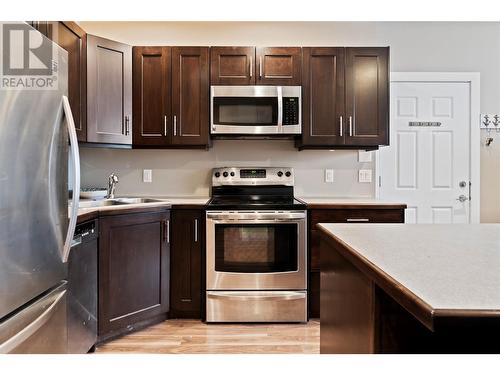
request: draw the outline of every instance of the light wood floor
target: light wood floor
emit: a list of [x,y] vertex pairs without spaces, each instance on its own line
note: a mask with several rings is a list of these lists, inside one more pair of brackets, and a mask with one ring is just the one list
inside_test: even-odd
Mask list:
[[319,353],[320,325],[319,320],[313,320],[306,324],[207,324],[194,320],[169,320],[107,343],[97,348],[96,353],[173,353],[236,354],[249,353],[264,354],[281,353],[285,354],[314,353]]

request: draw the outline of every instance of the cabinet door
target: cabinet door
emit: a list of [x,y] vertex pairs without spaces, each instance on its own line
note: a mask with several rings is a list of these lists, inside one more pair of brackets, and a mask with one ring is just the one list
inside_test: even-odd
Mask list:
[[303,119],[302,146],[326,146],[343,145],[345,137],[345,121],[344,112],[345,108],[344,97],[344,68],[345,48],[331,48],[327,47],[313,48],[303,48],[303,91],[302,95],[303,105]]
[[171,49],[168,47],[133,47],[133,54],[133,146],[160,146],[169,145],[172,134],[171,97],[170,91],[171,87]]
[[172,145],[195,145],[199,146],[208,145],[209,139],[209,47],[172,47],[172,96],[173,130]]
[[210,52],[210,72],[211,70],[210,81],[211,85],[255,85],[255,47],[211,47]]
[[131,47],[125,44],[91,35],[87,35],[87,142],[118,144],[132,144],[132,53]]
[[346,144],[367,146],[388,145],[389,129],[389,48],[369,47],[346,48],[346,113],[347,121]]
[[199,210],[174,210],[172,213],[172,232],[171,236],[172,240],[171,277],[171,311],[170,316],[177,318],[201,318],[201,301],[202,269],[201,265],[202,255],[202,232],[203,234],[202,215],[203,211]]
[[110,216],[100,218],[99,242],[99,337],[104,336],[116,331],[121,331],[134,324],[154,317],[167,312],[169,308],[169,274],[170,270],[169,249],[169,211],[164,212],[129,214]]
[[264,85],[301,85],[302,48],[298,47],[260,47],[256,49],[256,68],[257,76],[256,83]]
[[86,111],[86,53],[86,33],[75,22],[57,22],[57,30],[53,33],[54,41],[68,52],[68,97],[74,119],[78,141],[87,142]]

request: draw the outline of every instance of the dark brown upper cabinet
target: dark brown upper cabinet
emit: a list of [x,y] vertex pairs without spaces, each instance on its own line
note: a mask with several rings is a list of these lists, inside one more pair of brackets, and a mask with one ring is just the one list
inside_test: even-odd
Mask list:
[[209,47],[172,47],[172,104],[173,130],[172,145],[204,146],[207,145],[209,136]]
[[346,143],[353,145],[372,146],[389,144],[389,48],[379,48],[368,47],[364,48],[346,48],[346,85],[345,90],[346,100],[347,134]]
[[227,47],[211,47],[210,66],[211,72],[210,77],[212,85],[301,85],[302,48],[298,47]]
[[87,39],[87,142],[121,145],[132,145],[132,47],[125,44],[88,34]]
[[322,48],[303,48],[303,73],[302,85],[303,117],[302,144],[312,146],[325,146],[344,143],[343,121],[345,105],[344,84],[345,70],[344,66],[345,48]]
[[86,33],[75,22],[65,21],[33,21],[28,23],[68,52],[68,97],[75,124],[78,140],[85,142],[87,139],[86,116]]
[[304,47],[303,52],[302,96],[303,104],[303,126],[302,139],[296,143],[300,149],[313,148],[347,148],[374,149],[381,145],[388,145],[389,123],[389,47],[355,47],[351,48],[317,47]]
[[206,148],[209,144],[209,47],[133,47],[133,73],[134,131],[133,146],[139,148],[144,147],[169,148]]
[[210,80],[212,85],[255,85],[255,47],[212,47],[210,51],[210,71],[211,69]]
[[170,144],[172,136],[171,121],[171,48],[167,47],[133,47],[133,144],[144,146],[166,146]]
[[260,85],[301,85],[302,55],[302,49],[299,47],[258,47],[256,50],[256,83]]

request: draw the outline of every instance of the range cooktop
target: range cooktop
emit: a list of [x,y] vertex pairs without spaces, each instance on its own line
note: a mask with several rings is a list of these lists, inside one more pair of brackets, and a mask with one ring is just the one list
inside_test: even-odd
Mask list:
[[306,204],[298,199],[294,198],[294,176],[292,168],[280,167],[259,167],[255,168],[241,167],[227,167],[223,168],[214,168],[212,175],[212,198],[208,204],[209,209],[232,210],[301,210],[306,209]]

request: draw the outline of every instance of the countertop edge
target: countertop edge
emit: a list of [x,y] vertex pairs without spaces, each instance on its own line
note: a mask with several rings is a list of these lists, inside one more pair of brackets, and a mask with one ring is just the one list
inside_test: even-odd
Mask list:
[[[396,280],[369,261],[353,248],[332,233],[320,223],[317,226],[323,239],[363,273],[382,289],[392,298],[409,312],[430,330],[434,332],[434,326],[436,313],[435,309]],[[449,316],[443,314],[438,310],[439,317]]]

